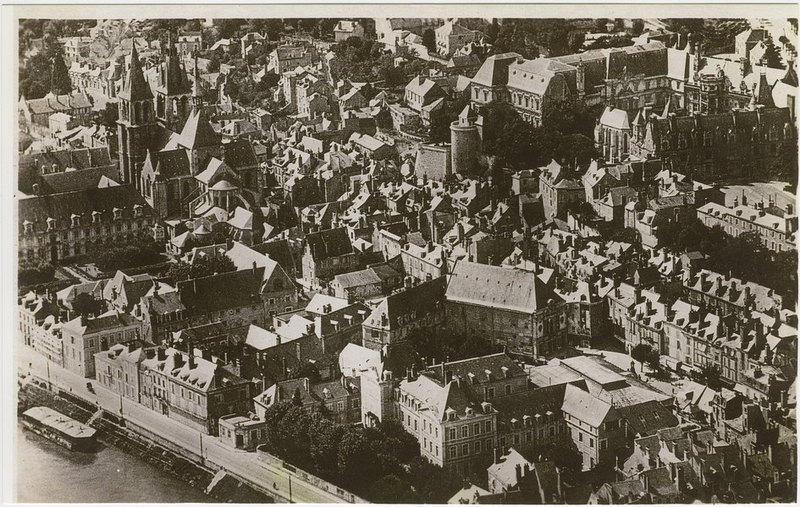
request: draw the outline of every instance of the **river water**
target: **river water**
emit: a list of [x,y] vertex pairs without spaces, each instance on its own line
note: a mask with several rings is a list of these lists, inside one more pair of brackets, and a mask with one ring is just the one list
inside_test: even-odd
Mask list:
[[72,452],[42,437],[26,430],[18,422],[16,431],[17,449],[17,502],[54,503],[123,503],[136,502],[159,503],[192,502],[196,503],[213,502],[213,499],[183,482],[118,449],[100,443],[98,452],[90,454]]

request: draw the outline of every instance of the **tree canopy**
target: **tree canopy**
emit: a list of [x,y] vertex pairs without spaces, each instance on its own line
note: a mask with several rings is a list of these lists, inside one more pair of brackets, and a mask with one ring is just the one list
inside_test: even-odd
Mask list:
[[185,280],[204,277],[226,272],[235,271],[235,266],[228,256],[204,256],[202,257],[197,257],[191,264],[181,261],[175,264],[171,265],[168,271],[168,275],[175,283]]

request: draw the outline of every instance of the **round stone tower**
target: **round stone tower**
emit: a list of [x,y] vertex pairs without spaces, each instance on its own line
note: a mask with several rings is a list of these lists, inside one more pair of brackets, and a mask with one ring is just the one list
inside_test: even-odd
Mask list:
[[467,105],[459,115],[458,119],[450,124],[451,136],[451,159],[452,169],[453,173],[466,174],[474,173],[477,168],[478,157],[481,151],[481,136],[476,121],[478,117],[471,105]]

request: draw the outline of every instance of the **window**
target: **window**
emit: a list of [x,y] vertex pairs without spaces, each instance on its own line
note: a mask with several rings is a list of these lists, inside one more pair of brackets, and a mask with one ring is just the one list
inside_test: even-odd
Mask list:
[[485,428],[485,432],[488,433],[492,431],[492,425],[491,421],[486,421],[484,426]]
[[480,441],[476,441],[474,445],[476,455],[481,453],[481,443]]
[[462,456],[466,456],[469,455],[469,444],[463,444],[462,447]]
[[578,434],[578,438],[579,442],[583,442],[583,433],[579,432]]
[[473,426],[473,434],[476,435],[480,434],[480,425],[479,423],[475,423]]
[[450,428],[448,434],[449,436],[447,437],[451,440],[455,440],[456,438],[456,432],[455,428]]
[[505,394],[507,395],[511,394],[511,385],[505,385]]
[[608,443],[606,439],[604,439],[600,441],[600,449],[602,450],[606,450],[608,447]]
[[594,440],[593,438],[589,438],[589,444],[590,448],[594,448]]
[[464,438],[468,437],[468,426],[463,426],[461,429],[461,437]]
[[457,447],[454,446],[450,448],[450,458],[456,458],[457,456]]
[[495,391],[494,388],[487,388],[487,399],[492,399],[494,396]]

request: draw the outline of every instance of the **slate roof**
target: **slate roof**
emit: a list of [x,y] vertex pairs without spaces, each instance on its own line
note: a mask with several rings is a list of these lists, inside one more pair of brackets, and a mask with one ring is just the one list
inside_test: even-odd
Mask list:
[[306,248],[311,254],[314,261],[318,261],[341,256],[353,253],[353,248],[345,227],[335,228],[306,234]]
[[455,266],[452,273],[449,277],[446,296],[448,301],[458,302],[483,306],[489,306],[527,313],[532,313],[545,308],[550,300],[557,301],[561,299],[537,277],[529,272],[485,265],[460,260]]
[[614,410],[611,404],[605,402],[592,395],[586,391],[570,384],[566,384],[565,390],[564,401],[562,407],[563,412],[582,421],[595,428],[599,427]]
[[188,156],[186,151],[182,149],[174,149],[157,152],[149,152],[145,161],[145,167],[149,166],[156,175],[155,181],[162,181],[181,176],[187,176],[191,174],[190,166]]
[[92,334],[111,329],[122,328],[133,326],[137,326],[141,323],[132,316],[128,314],[110,311],[94,318],[89,318],[84,321],[79,317],[63,324],[61,329],[73,331],[78,335],[85,335]]
[[[486,384],[499,379],[515,377],[525,377],[526,373],[519,365],[504,353],[499,353],[451,362],[443,362],[430,368],[430,373],[443,382],[447,373],[452,374],[453,378],[459,377],[474,384]],[[491,372],[492,380],[488,378],[487,372]]]
[[522,56],[518,53],[510,52],[490,56],[485,61],[472,80],[473,83],[489,87],[504,86],[508,84],[508,66]]
[[195,314],[203,314],[257,304],[260,300],[260,290],[264,272],[264,267],[217,274],[205,277],[178,282],[177,288],[181,296],[181,300],[188,310]]
[[366,269],[338,275],[334,276],[334,282],[340,285],[344,288],[349,288],[375,284],[380,284],[382,281],[372,268]]
[[498,419],[509,421],[514,418],[522,422],[527,415],[535,419],[539,416],[545,417],[549,411],[556,419],[562,419],[562,408],[564,404],[567,383],[528,390],[506,396],[496,397],[491,400],[494,406],[498,411]]
[[253,250],[266,255],[277,262],[287,273],[294,273],[296,270],[295,259],[289,246],[288,240],[283,239],[279,239],[251,246]]
[[69,168],[80,170],[94,168],[106,168],[112,173],[108,176],[113,179],[118,178],[117,168],[112,162],[108,148],[101,147],[99,148],[89,148],[69,149],[28,154],[20,154],[18,160],[19,173],[18,177],[20,190],[28,194],[32,192],[32,184],[38,182],[38,177],[42,172],[42,166],[46,166],[47,173],[62,173]]
[[223,160],[227,165],[233,168],[240,168],[257,166],[258,162],[251,142],[246,139],[239,139],[223,144],[224,151]]
[[48,115],[60,112],[69,112],[78,109],[92,108],[92,105],[85,93],[81,91],[75,91],[68,94],[58,95],[49,94],[42,98],[27,100],[26,104],[33,114],[46,114]]
[[[401,291],[388,296],[376,307],[365,321],[366,326],[392,330],[400,328],[405,324],[399,318],[413,316],[417,319],[436,311],[438,304],[444,300],[445,284],[444,278],[438,278]],[[382,326],[382,315],[387,317],[388,326]]]
[[215,132],[208,119],[204,109],[193,110],[183,127],[179,137],[179,144],[185,148],[218,147],[221,143],[219,134]]
[[673,427],[677,425],[679,421],[671,411],[664,407],[662,403],[652,400],[640,404],[620,407],[617,408],[621,416],[626,419],[633,432],[640,435],[653,435],[659,429]]
[[55,218],[57,228],[70,227],[73,215],[77,215],[83,226],[92,222],[92,212],[98,212],[106,223],[112,218],[114,209],[119,209],[123,211],[123,217],[131,218],[133,214],[133,207],[137,205],[142,207],[143,215],[149,215],[152,210],[144,199],[132,185],[121,185],[98,188],[93,188],[71,192],[49,195],[25,197],[18,200],[18,218],[20,231],[24,230],[23,224],[27,221],[32,223],[35,230],[44,230],[47,226],[47,218]]

